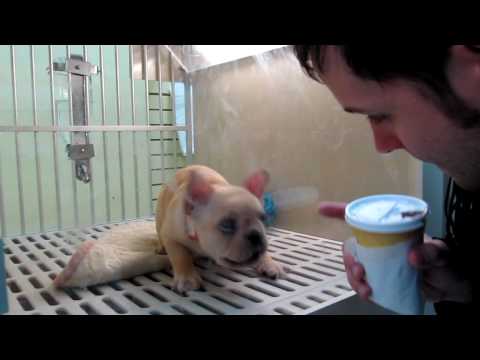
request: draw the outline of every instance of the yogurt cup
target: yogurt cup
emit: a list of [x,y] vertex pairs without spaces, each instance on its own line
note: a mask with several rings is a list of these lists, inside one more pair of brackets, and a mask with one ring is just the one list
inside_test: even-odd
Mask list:
[[354,237],[346,241],[346,248],[365,268],[367,282],[372,290],[371,300],[381,306],[398,313],[415,315],[424,314],[425,303],[421,291],[421,280],[420,273],[408,263],[407,255],[412,246],[422,243],[428,210],[428,205],[422,200],[411,196],[390,194],[384,194],[364,197],[356,200],[348,204],[345,211],[345,220],[351,227]]

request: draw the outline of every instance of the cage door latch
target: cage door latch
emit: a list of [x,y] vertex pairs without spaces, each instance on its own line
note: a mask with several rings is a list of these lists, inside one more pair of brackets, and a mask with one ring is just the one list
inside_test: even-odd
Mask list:
[[[88,116],[87,106],[89,86],[89,76],[97,72],[96,66],[84,61],[82,56],[72,54],[66,62],[66,71],[70,73],[71,79],[72,111],[74,126],[87,126],[89,121]],[[89,136],[88,132],[73,132],[71,144],[67,149],[70,158],[74,161],[75,173],[77,179],[85,183],[91,182],[91,167],[90,160],[94,155],[93,144],[89,144]]]
[[89,182],[91,178],[90,168],[89,161],[95,155],[94,150],[93,144],[78,144],[76,145],[68,144],[66,149],[68,154],[68,156],[71,160],[75,161],[75,173],[77,178],[85,183]]

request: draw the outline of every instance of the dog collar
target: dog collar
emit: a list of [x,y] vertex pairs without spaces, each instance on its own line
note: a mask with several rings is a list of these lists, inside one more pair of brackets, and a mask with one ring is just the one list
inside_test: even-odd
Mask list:
[[198,234],[195,232],[193,235],[189,234],[188,233],[188,238],[193,241],[198,241]]
[[186,230],[188,238],[193,241],[198,241],[198,235],[196,231],[195,230],[193,222],[191,219],[191,218],[188,214],[186,217]]

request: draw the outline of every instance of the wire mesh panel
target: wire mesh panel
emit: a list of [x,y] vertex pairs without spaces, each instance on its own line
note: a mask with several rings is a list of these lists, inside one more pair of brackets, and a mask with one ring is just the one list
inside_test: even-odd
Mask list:
[[[135,77],[134,46],[106,45],[71,46],[67,45],[44,46],[44,45],[0,46],[0,237],[129,220],[152,215],[159,187],[177,169],[185,166],[191,157],[191,149],[183,139],[190,136],[185,117],[189,103],[185,98],[189,87],[186,73],[179,72],[178,67],[164,47],[155,45],[154,50],[159,54],[153,63],[147,52],[142,60],[145,69],[158,68],[163,77],[149,79],[147,70],[143,79]],[[79,154],[71,149],[81,145]]]
[[269,230],[269,251],[274,259],[289,268],[286,279],[274,280],[260,277],[252,270],[228,270],[203,259],[197,261],[196,266],[204,281],[206,291],[194,291],[185,296],[181,296],[171,290],[172,272],[167,270],[99,286],[61,290],[51,287],[52,280],[66,265],[76,246],[88,239],[96,239],[115,225],[102,225],[83,229],[7,238],[5,244],[8,296],[10,309],[8,314],[209,314],[308,314],[354,295],[347,282],[341,257],[341,243],[275,228]]

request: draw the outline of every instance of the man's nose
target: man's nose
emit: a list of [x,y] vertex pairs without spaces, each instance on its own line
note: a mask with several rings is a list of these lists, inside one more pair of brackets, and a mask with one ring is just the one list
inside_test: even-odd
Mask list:
[[402,143],[391,129],[384,127],[371,124],[376,150],[380,153],[388,153],[395,150],[404,148]]

